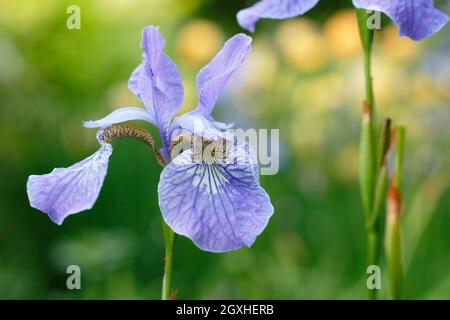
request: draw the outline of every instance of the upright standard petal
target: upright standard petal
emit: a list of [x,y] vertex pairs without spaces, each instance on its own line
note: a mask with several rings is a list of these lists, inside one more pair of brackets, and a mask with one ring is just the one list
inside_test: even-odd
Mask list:
[[206,161],[196,162],[192,149],[184,152],[173,160],[162,172],[158,188],[159,204],[166,223],[177,233],[188,237],[202,250],[213,252],[225,252],[252,245],[257,237],[264,229],[273,213],[273,208],[266,192],[260,187],[255,171],[256,167],[245,148],[233,146],[225,162]]
[[434,7],[433,0],[353,0],[354,7],[370,10],[381,11],[391,18],[395,24],[399,27],[401,36],[406,36],[414,40],[419,41],[424,39],[432,35],[442,29],[444,25],[448,22],[449,18],[448,16]]
[[255,32],[255,25],[258,20],[262,18],[279,19],[283,19],[292,18],[304,14],[315,6],[320,0],[263,0],[250,7],[238,12],[237,17],[238,22],[241,27],[251,32]]
[[251,38],[243,34],[237,34],[226,42],[220,52],[215,56],[213,60],[200,71],[197,76],[197,83],[199,94],[199,102],[197,110],[202,113],[205,117],[209,118],[220,93],[230,77],[244,62],[247,55],[251,49]]
[[156,120],[146,109],[137,107],[125,107],[114,111],[105,117],[101,119],[94,121],[87,121],[83,122],[84,127],[89,128],[106,127],[115,124],[127,121],[136,120],[144,120],[153,124],[156,125]]
[[183,89],[181,76],[175,64],[163,51],[165,45],[165,41],[157,27],[152,26],[144,28],[141,45],[143,52],[143,62],[133,73],[129,81],[129,87],[143,101],[145,106],[159,129],[162,139],[163,147],[167,150],[170,143],[168,135],[169,124],[173,117],[179,109],[183,100]]
[[42,211],[47,214],[53,222],[59,225],[63,222],[66,217],[72,214],[92,208],[100,192],[107,170],[109,158],[112,152],[112,146],[109,144],[103,144],[99,150],[91,156],[67,168],[56,168],[51,173],[43,175],[32,175],[28,178],[27,187],[28,198],[31,206]]
[[142,62],[138,67],[136,67],[134,71],[132,73],[129,79],[128,84],[129,89],[136,95],[138,99],[142,100],[142,98],[139,92],[139,88],[138,86],[140,74],[144,67]]

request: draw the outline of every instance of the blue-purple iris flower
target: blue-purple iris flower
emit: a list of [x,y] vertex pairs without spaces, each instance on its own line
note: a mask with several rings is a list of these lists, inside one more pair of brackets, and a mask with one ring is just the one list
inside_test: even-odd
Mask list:
[[[422,40],[432,35],[440,30],[448,21],[448,16],[434,7],[433,0],[352,0],[355,7],[363,9],[384,12],[399,27],[401,36],[406,36],[417,41]],[[315,6],[320,0],[263,0],[258,2],[253,6],[238,12],[237,17],[239,23],[241,27],[250,31],[254,32],[256,22],[261,18],[282,19],[292,18],[304,14]]]
[[98,196],[107,172],[108,162],[113,146],[102,138],[102,131],[115,124],[131,120],[145,120],[159,128],[162,144],[160,152],[166,164],[161,174],[158,190],[160,210],[166,222],[176,233],[189,237],[201,249],[213,252],[222,252],[252,245],[256,238],[265,228],[274,210],[266,192],[260,187],[258,166],[248,145],[232,144],[234,161],[218,162],[192,161],[193,149],[187,149],[172,159],[170,147],[173,141],[182,135],[200,135],[203,139],[213,140],[223,138],[223,130],[227,126],[214,120],[211,115],[215,104],[224,86],[234,71],[242,65],[251,48],[251,38],[240,33],[228,40],[215,58],[198,73],[197,80],[199,99],[197,108],[179,117],[174,117],[183,102],[183,87],[180,73],[173,61],[163,52],[165,41],[156,26],[144,27],[142,41],[143,61],[133,72],[129,81],[129,87],[144,104],[146,108],[132,107],[122,108],[97,121],[84,122],[84,126],[90,128],[101,128],[96,135],[101,148],[91,156],[67,168],[56,168],[50,174],[29,176],[27,190],[31,206],[47,213],[51,220],[60,225],[68,215],[92,208]]

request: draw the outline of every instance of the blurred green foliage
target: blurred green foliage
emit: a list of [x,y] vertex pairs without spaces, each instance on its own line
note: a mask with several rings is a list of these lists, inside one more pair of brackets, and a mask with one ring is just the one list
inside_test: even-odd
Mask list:
[[[95,207],[90,211],[68,218],[62,226],[56,226],[43,214],[29,207],[25,186],[28,175],[47,173],[55,167],[65,167],[96,151],[95,131],[83,128],[80,121],[99,118],[118,107],[140,105],[126,87],[128,76],[140,60],[140,32],[144,25],[159,25],[167,41],[167,51],[181,69],[185,83],[186,100],[183,110],[194,107],[196,102],[195,74],[219,48],[224,40],[240,30],[235,21],[235,13],[252,1],[170,0],[73,0],[0,1],[0,298],[125,299],[154,299],[159,298],[163,265],[163,247],[156,189],[161,169],[145,146],[133,141],[116,141],[104,187]],[[241,127],[280,128],[281,146],[281,167],[278,175],[262,177],[262,183],[271,197],[276,212],[268,226],[252,248],[219,255],[200,251],[188,239],[179,237],[176,242],[173,283],[179,290],[179,298],[243,298],[278,299],[365,298],[365,242],[364,223],[357,182],[357,152],[360,118],[360,105],[363,95],[362,68],[359,46],[354,31],[349,1],[323,1],[307,17],[285,21],[263,21],[258,24],[253,51],[245,68],[233,78],[216,110],[217,120],[233,120]],[[396,29],[386,24],[377,35],[375,62],[375,92],[381,114],[401,121],[409,130],[405,158],[405,184],[404,237],[407,298],[450,298],[449,170],[449,114],[450,90],[449,28],[421,45],[398,39]],[[66,290],[66,267],[71,264],[80,265],[82,272],[82,290]],[[68,30],[66,9],[72,3],[81,7],[81,30]],[[387,294],[387,276],[383,276],[383,297]]]

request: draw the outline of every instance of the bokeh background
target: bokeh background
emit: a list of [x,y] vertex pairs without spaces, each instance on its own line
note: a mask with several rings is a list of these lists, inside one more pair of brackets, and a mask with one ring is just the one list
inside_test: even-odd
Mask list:
[[[219,49],[227,38],[241,31],[235,20],[235,13],[255,1],[227,0],[73,0],[0,0],[0,299],[50,299],[159,299],[161,286],[163,247],[156,189],[161,169],[145,145],[129,140],[115,141],[107,178],[95,207],[90,211],[69,217],[62,226],[56,226],[43,214],[29,207],[25,186],[28,175],[48,173],[55,167],[67,167],[97,150],[95,130],[83,129],[81,120],[98,119],[118,107],[141,105],[127,88],[127,79],[142,57],[139,46],[142,27],[158,24],[167,41],[167,51],[181,69],[185,87],[184,112],[196,106],[195,74]],[[241,128],[280,128],[281,164],[278,175],[262,177],[262,183],[271,197],[276,211],[268,227],[251,248],[224,254],[213,254],[200,251],[186,238],[177,238],[172,280],[180,298],[303,299],[366,299],[365,241],[364,224],[358,189],[358,141],[363,87],[361,50],[350,0],[323,1],[305,17],[282,21],[264,20],[258,24],[253,50],[245,66],[229,83],[215,111],[216,120],[233,121]],[[450,27],[421,44],[397,37],[398,30],[386,20],[375,38],[374,79],[379,118],[390,116],[407,127],[405,202],[403,217],[404,258],[406,268],[405,297],[417,299],[450,299],[450,200],[449,185]],[[82,290],[66,290],[66,267],[72,264],[80,265],[82,272]],[[75,3],[81,7],[81,30],[68,30],[66,7]],[[387,294],[386,271],[382,263],[382,298]],[[449,14],[448,1],[434,1]]]

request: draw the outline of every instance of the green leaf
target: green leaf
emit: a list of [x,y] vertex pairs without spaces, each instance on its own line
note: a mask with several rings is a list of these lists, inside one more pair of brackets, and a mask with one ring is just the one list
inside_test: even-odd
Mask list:
[[395,174],[394,178],[395,180],[395,184],[397,188],[398,188],[401,193],[402,189],[402,182],[403,170],[404,150],[405,132],[405,128],[401,126],[397,128],[396,133],[396,153]]
[[388,181],[387,169],[386,165],[383,165],[380,170],[378,174],[375,190],[374,204],[369,223],[368,224],[369,228],[372,228],[376,224],[377,224],[382,214],[385,207],[386,200],[386,196]]
[[385,165],[386,158],[386,154],[388,151],[389,147],[391,143],[391,119],[387,118],[383,122],[380,132],[380,137],[378,145],[377,154],[377,162],[380,167],[380,168]]

